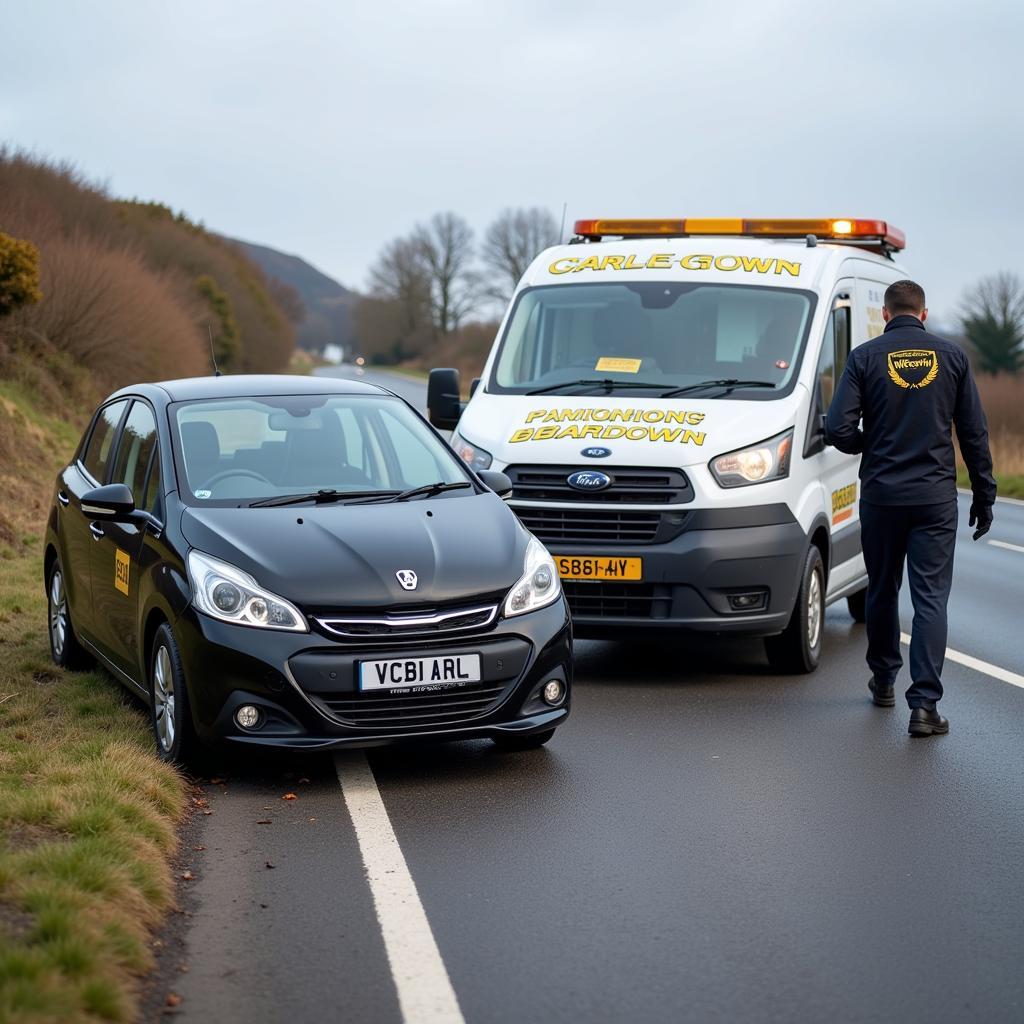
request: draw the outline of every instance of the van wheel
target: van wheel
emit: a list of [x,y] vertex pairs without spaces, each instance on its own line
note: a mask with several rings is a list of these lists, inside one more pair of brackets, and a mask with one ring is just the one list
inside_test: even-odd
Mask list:
[[94,665],[94,660],[78,641],[71,620],[64,574],[59,559],[54,559],[47,582],[48,625],[51,655],[53,662],[60,667],[71,670],[87,669]]
[[777,673],[802,674],[813,672],[819,663],[824,626],[825,598],[824,566],[818,548],[812,544],[806,555],[796,603],[788,625],[782,634],[765,638],[765,650],[770,665]]
[[158,756],[162,760],[188,769],[201,770],[205,751],[194,731],[186,683],[181,664],[179,649],[170,626],[164,622],[158,629],[154,638],[150,659],[149,683],[150,703],[150,717]]
[[555,728],[525,736],[505,735],[492,737],[493,742],[498,749],[504,751],[526,751],[540,748],[550,740],[555,734]]
[[849,613],[856,623],[864,623],[866,620],[866,599],[867,589],[865,588],[847,597],[847,605]]

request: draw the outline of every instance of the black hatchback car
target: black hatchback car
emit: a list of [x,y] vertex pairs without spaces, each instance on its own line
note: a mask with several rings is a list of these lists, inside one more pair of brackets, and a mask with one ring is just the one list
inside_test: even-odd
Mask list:
[[383,744],[418,737],[445,739],[484,737],[514,749],[540,746],[568,716],[571,679],[571,625],[552,558],[500,498],[510,487],[506,476],[467,469],[417,411],[385,389],[355,381],[306,377],[240,376],[189,379],[127,388],[111,396],[97,411],[73,459],[58,478],[46,536],[45,571],[53,659],[68,668],[94,657],[149,704],[158,753],[183,763],[212,740],[310,750]]

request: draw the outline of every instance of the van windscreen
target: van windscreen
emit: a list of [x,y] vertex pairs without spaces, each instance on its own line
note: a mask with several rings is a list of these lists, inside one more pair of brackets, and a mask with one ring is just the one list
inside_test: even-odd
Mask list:
[[594,379],[610,382],[606,390],[650,384],[667,388],[685,387],[715,380],[762,381],[774,386],[724,393],[722,397],[762,400],[787,394],[794,379],[814,306],[814,295],[806,291],[760,286],[693,284],[674,282],[621,282],[612,284],[542,286],[521,292],[507,325],[488,388],[499,393],[525,393],[539,389],[557,394],[559,385]]

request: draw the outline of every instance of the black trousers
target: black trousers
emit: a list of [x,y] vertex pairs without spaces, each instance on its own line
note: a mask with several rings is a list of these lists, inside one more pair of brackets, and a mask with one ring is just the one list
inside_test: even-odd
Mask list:
[[866,604],[866,620],[868,643],[867,662],[877,682],[893,684],[903,663],[900,651],[899,595],[906,561],[914,610],[910,656],[911,685],[905,694],[910,708],[934,708],[943,693],[941,679],[947,635],[947,605],[952,579],[958,509],[956,499],[932,505],[884,506],[860,502],[862,546],[869,579]]

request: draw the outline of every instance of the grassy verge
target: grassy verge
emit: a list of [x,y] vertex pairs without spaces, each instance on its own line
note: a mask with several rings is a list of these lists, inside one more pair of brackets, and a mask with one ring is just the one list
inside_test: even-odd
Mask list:
[[[186,797],[183,779],[153,756],[146,718],[111,678],[102,672],[66,673],[51,665],[47,642],[39,509],[26,499],[15,506],[30,513],[5,520],[0,550],[0,1022],[133,1020],[137,979],[150,966],[149,931],[172,901],[170,862]],[[16,389],[4,387],[0,395],[8,445],[0,460],[0,486],[20,475],[49,498],[51,463],[68,451],[67,438],[77,430],[39,415]]]
[[[997,469],[995,473],[999,496],[1020,499],[1024,499],[1024,474],[1002,474]],[[970,481],[965,469],[961,468],[958,472],[958,487],[970,490]]]

